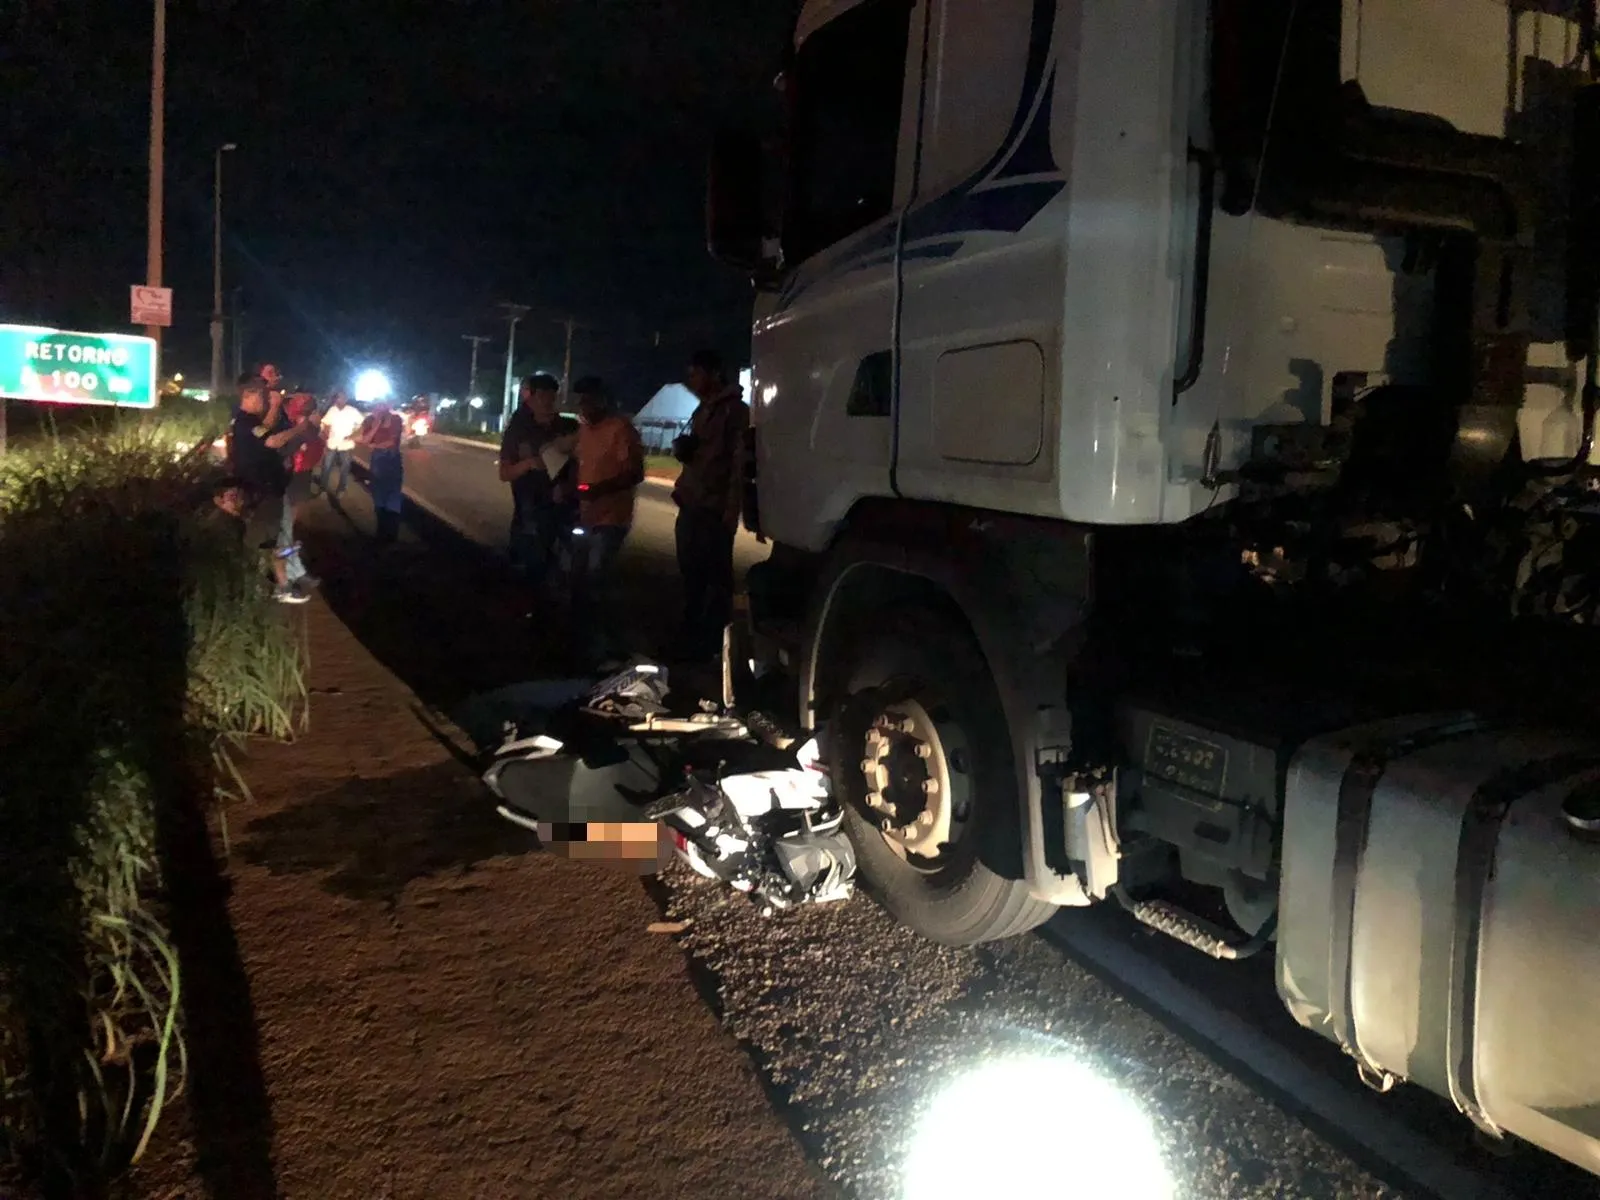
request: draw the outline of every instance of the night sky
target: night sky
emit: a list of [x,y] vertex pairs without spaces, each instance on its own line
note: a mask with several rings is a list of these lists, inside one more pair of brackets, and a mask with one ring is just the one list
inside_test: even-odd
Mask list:
[[[636,407],[704,340],[740,360],[748,347],[749,285],[706,257],[703,229],[704,168],[710,136],[719,125],[775,119],[773,84],[797,0],[168,0],[166,279],[176,295],[164,366],[198,381],[209,374],[212,158],[219,143],[240,144],[225,160],[225,286],[242,288],[245,361],[271,359],[293,380],[323,390],[371,363],[389,368],[402,391],[463,392],[471,354],[462,334],[489,334],[480,362],[480,390],[492,394],[504,369],[505,325],[494,306],[509,299],[534,308],[519,332],[518,369],[559,368],[564,314],[592,327],[576,339],[574,371],[612,377],[623,402]],[[0,129],[0,320],[75,328],[128,329],[128,287],[144,277],[151,5],[148,0],[0,0]]]

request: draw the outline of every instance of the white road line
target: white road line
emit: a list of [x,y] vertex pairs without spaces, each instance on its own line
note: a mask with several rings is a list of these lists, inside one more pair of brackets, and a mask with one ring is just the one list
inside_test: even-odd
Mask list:
[[499,454],[499,447],[493,443],[476,440],[453,435],[432,432],[426,435],[427,440],[436,440]]

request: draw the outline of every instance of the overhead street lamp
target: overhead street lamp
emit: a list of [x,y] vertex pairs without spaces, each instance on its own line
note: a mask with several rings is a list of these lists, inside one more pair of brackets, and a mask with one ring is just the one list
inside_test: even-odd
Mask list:
[[211,396],[216,397],[222,394],[224,319],[223,312],[222,261],[222,160],[225,153],[237,149],[236,144],[230,142],[219,146],[215,153],[214,188],[214,233],[213,310],[211,322]]

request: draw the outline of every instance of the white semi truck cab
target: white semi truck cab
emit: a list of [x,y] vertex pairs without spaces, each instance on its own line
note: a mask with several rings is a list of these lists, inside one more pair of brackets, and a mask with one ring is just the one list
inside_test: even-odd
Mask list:
[[1446,1097],[1490,1136],[1515,1135],[1600,1174],[1600,736],[1595,732],[1600,572],[1596,335],[1600,296],[1600,92],[1595,0],[808,0],[780,83],[788,103],[781,155],[729,134],[714,152],[708,211],[712,252],[755,280],[752,488],[745,521],[776,547],[748,584],[755,653],[794,681],[799,725],[823,730],[865,879],[892,914],[930,938],[961,945],[1024,932],[1060,909],[1115,902],[1155,929],[1221,959],[1274,955],[1279,996],[1300,1023],[1337,1042],[1376,1088],[1410,1080]]

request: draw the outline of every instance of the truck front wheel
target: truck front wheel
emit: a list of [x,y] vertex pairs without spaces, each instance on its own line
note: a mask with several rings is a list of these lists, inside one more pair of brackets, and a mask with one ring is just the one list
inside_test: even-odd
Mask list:
[[831,665],[833,678],[844,681],[830,721],[828,737],[834,786],[839,789],[862,880],[894,918],[921,935],[945,945],[964,946],[1020,934],[1047,920],[1055,907],[1032,898],[1021,878],[1021,841],[1014,757],[998,692],[982,655],[969,634],[953,621],[921,612],[896,616],[893,627],[844,639]]

